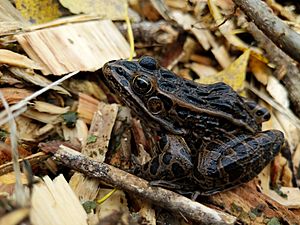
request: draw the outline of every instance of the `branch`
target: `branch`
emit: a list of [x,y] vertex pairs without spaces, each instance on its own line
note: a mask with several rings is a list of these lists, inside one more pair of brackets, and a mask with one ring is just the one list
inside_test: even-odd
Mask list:
[[266,3],[261,0],[233,0],[235,4],[241,8],[244,12],[258,27],[261,30],[280,48],[294,59],[300,62],[300,35],[293,30],[280,19],[272,13],[272,11],[266,4]]
[[202,224],[234,224],[236,218],[223,212],[209,208],[199,203],[168,190],[158,187],[149,186],[148,182],[124,171],[104,163],[97,162],[65,146],[60,146],[58,150],[54,154],[53,158],[67,166],[90,177],[98,178],[116,187],[139,196],[143,199],[147,199],[159,206],[167,209],[178,214],[181,214],[187,218]]
[[270,40],[262,31],[258,29],[254,23],[250,22],[247,29],[252,35],[258,43],[260,47],[264,49],[267,55],[271,62],[278,66],[275,71],[276,77],[282,81],[287,89],[289,94],[289,97],[293,105],[294,111],[299,118],[300,116],[300,72],[297,66],[291,58],[287,55],[272,42]]

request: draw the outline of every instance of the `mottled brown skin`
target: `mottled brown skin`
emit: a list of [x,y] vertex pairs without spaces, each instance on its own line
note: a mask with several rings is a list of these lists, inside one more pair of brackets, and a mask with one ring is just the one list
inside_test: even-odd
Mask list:
[[270,115],[267,110],[253,102],[240,97],[231,87],[221,82],[209,85],[199,84],[179,77],[170,71],[159,66],[156,60],[151,57],[146,56],[137,61],[130,62],[125,60],[110,61],[104,65],[103,72],[106,82],[124,102],[130,108],[153,129],[159,129],[165,134],[160,142],[161,153],[145,164],[135,169],[135,174],[151,181],[151,183],[181,192],[197,192],[203,195],[211,194],[231,188],[248,181],[255,177],[274,157],[280,150],[284,142],[284,137],[281,131],[275,130],[261,131],[261,123],[269,119]]

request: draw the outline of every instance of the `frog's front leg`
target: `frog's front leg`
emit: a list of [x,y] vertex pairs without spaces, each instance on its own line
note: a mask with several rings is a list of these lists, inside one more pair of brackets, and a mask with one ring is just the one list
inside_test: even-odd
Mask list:
[[267,130],[269,131],[260,132],[253,136],[249,134],[241,134],[230,139],[225,135],[219,139],[209,142],[199,153],[195,163],[194,178],[198,184],[200,194],[206,195],[225,190],[249,181],[255,177],[275,156],[279,152],[285,141],[282,132],[275,130]]
[[161,186],[171,189],[175,189],[180,188],[178,184],[175,184],[175,181],[181,180],[187,176],[192,174],[193,165],[190,150],[185,141],[182,137],[175,135],[164,135],[160,142],[160,147],[162,152],[143,165],[136,167],[133,173],[138,176],[150,181],[152,185]]

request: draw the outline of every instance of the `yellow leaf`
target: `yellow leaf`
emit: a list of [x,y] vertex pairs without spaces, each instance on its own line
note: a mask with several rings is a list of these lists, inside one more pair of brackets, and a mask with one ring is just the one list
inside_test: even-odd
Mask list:
[[271,69],[264,63],[259,60],[255,57],[250,57],[249,63],[249,67],[252,72],[258,81],[264,85],[267,85],[268,81],[268,75],[269,77],[272,73]]
[[38,24],[47,22],[58,18],[61,16],[61,12],[59,10],[59,6],[56,0],[42,0],[38,1],[34,0],[17,0],[15,1],[16,7],[26,19],[33,23],[37,23]]
[[241,93],[244,87],[244,83],[246,72],[248,61],[250,54],[250,50],[246,50],[242,55],[227,67],[227,68],[220,72],[211,76],[201,77],[200,79],[194,80],[197,82],[207,84],[219,82],[223,82],[229,85],[235,90],[240,93]]
[[60,2],[64,7],[69,9],[72,13],[76,14],[85,13],[83,14],[96,15],[102,17],[100,18],[115,20],[121,19],[125,19],[127,6],[127,0],[75,0],[77,1],[71,0],[60,0]]

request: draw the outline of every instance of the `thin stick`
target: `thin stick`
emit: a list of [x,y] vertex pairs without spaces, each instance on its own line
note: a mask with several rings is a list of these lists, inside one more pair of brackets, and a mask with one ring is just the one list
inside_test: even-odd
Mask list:
[[300,35],[292,29],[274,14],[270,8],[268,7],[266,3],[260,0],[233,0],[234,3],[243,10],[243,11],[258,27],[267,36],[280,48],[294,59],[300,62]]
[[0,98],[4,107],[6,112],[7,112],[9,120],[10,132],[10,137],[12,157],[13,169],[15,173],[16,181],[15,185],[16,191],[15,189],[16,197],[16,201],[18,205],[18,206],[23,207],[25,206],[27,201],[24,188],[22,185],[21,179],[21,175],[20,166],[18,161],[19,157],[18,147],[17,132],[16,124],[13,116],[9,106],[1,91],[0,92]]
[[54,154],[53,159],[62,163],[66,166],[85,174],[90,177],[98,178],[114,186],[119,189],[130,192],[144,199],[148,199],[153,203],[174,212],[174,213],[183,215],[187,218],[201,224],[234,224],[236,218],[223,212],[209,208],[199,203],[168,190],[158,187],[151,187],[148,182],[124,171],[116,168],[105,163],[101,163],[93,160],[67,147],[61,145],[58,150]]

